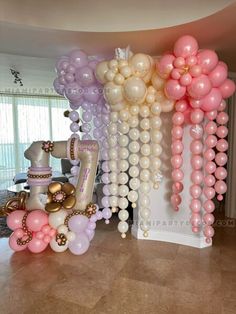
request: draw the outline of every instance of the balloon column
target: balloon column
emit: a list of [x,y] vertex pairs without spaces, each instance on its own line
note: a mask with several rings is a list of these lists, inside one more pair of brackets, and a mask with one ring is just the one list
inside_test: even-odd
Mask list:
[[161,165],[160,155],[162,151],[161,142],[162,138],[162,134],[160,130],[162,122],[160,116],[161,111],[167,112],[173,110],[175,101],[167,99],[163,91],[165,83],[165,79],[161,78],[154,70],[154,60],[149,56],[141,53],[133,54],[128,50],[117,49],[115,58],[109,61],[100,62],[97,66],[96,71],[96,76],[99,82],[104,84],[104,96],[111,109],[110,119],[111,121],[108,127],[109,138],[108,139],[108,160],[103,164],[105,173],[103,178],[103,182],[109,185],[109,189],[105,188],[105,196],[102,203],[106,207],[112,207],[113,212],[120,210],[119,215],[120,221],[117,227],[124,239],[128,230],[128,225],[127,220],[129,215],[127,208],[130,200],[134,209],[139,201],[139,213],[142,220],[140,226],[147,238],[150,225],[150,200],[148,194],[152,186],[157,189],[161,180],[162,176],[160,169]]
[[[226,138],[228,131],[225,125],[228,121],[228,117],[224,110],[226,105],[224,100],[232,95],[235,90],[235,83],[227,78],[228,73],[227,66],[224,62],[218,60],[217,54],[211,50],[199,50],[198,43],[196,39],[191,36],[183,36],[177,40],[174,46],[173,53],[169,53],[163,56],[157,63],[157,73],[167,82],[164,82],[164,88],[165,94],[168,99],[176,101],[175,108],[175,112],[173,116],[172,143],[172,162],[173,170],[172,174],[173,182],[173,193],[171,199],[174,209],[178,211],[181,200],[180,194],[183,189],[182,179],[184,175],[181,169],[183,161],[182,155],[183,149],[182,139],[184,122],[191,124],[190,131],[190,135],[192,139],[190,150],[192,154],[191,161],[193,170],[191,175],[192,185],[190,189],[192,200],[190,206],[192,213],[191,217],[192,231],[197,234],[200,230],[203,223],[203,232],[209,244],[215,232],[212,226],[214,219],[213,213],[215,206],[212,200],[217,192],[217,198],[220,202],[227,188],[224,180],[228,174],[224,167],[227,161],[227,156],[225,152],[228,148],[228,144]],[[205,199],[202,204],[202,193],[204,193]],[[201,210],[203,205],[203,217]]]

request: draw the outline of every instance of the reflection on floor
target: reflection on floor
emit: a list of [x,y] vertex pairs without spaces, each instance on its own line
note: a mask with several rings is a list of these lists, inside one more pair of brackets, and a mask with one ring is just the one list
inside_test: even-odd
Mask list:
[[84,256],[73,256],[69,251],[61,254],[53,252],[49,249],[42,254],[34,255],[27,252],[13,253],[8,246],[7,239],[0,239],[0,313],[4,314],[13,313],[45,313],[93,313],[158,314],[166,313],[173,314],[203,314],[207,313],[222,314],[236,314],[236,227],[221,227],[217,228],[213,247],[200,250],[184,246],[159,242],[141,240],[137,241],[129,235],[126,240],[122,240],[116,229],[116,222],[108,225],[100,223],[89,251]]

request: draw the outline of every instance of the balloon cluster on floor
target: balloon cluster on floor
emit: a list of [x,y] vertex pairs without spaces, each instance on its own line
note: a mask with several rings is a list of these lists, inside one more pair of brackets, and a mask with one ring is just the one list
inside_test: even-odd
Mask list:
[[182,181],[185,175],[181,169],[183,162],[182,152],[184,148],[182,141],[184,127],[184,123],[190,124],[190,134],[192,141],[190,146],[192,171],[191,177],[192,185],[190,188],[190,193],[192,198],[190,208],[192,213],[190,219],[193,233],[199,233],[202,229],[207,243],[211,243],[214,232],[212,225],[214,222],[214,217],[213,212],[215,208],[213,200],[216,194],[219,201],[223,201],[223,195],[227,189],[225,181],[227,174],[225,167],[227,160],[227,154],[228,144],[226,139],[228,132],[226,125],[228,121],[228,115],[224,111],[226,107],[225,99],[231,96],[235,91],[235,86],[234,82],[227,78],[228,74],[227,64],[219,60],[216,52],[209,49],[199,50],[198,43],[196,39],[190,36],[183,36],[177,40],[174,46],[173,53],[169,53],[163,56],[157,63],[157,72],[165,80],[164,87],[165,94],[168,99],[175,100],[175,112],[172,119],[173,124],[172,135],[172,157],[171,161],[173,166],[172,177],[174,182],[172,188],[173,192],[171,200],[174,209],[178,210],[181,203],[181,198],[180,194],[184,188]]

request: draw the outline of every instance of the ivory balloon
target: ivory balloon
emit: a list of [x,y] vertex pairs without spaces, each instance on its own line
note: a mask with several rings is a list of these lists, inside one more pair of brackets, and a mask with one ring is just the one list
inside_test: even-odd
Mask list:
[[105,75],[108,70],[109,70],[108,66],[108,62],[104,61],[103,61],[99,63],[98,64],[96,68],[95,75],[98,81],[103,84],[106,83]]
[[121,86],[119,85],[114,84],[113,82],[108,82],[110,83],[105,84],[104,89],[104,96],[107,102],[112,105],[116,105],[117,103],[121,103],[123,99],[123,91]]
[[151,64],[149,56],[141,53],[139,53],[134,55],[133,55],[129,62],[132,69],[133,75],[139,77],[143,77],[148,74],[148,73],[151,69]]
[[143,80],[137,77],[131,77],[127,79],[124,85],[124,95],[129,102],[139,104],[143,103],[144,99],[145,99],[147,90],[146,85],[143,81]]

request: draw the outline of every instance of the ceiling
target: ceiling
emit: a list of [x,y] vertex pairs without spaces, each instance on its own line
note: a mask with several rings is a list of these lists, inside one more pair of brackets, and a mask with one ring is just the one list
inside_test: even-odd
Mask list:
[[92,0],[81,1],[71,0],[64,1],[60,0],[54,1],[43,0],[36,2],[28,0],[15,1],[11,0],[6,1],[0,0],[0,53],[10,54],[34,57],[55,59],[59,56],[67,53],[74,48],[82,48],[92,55],[111,55],[116,47],[125,47],[129,44],[134,52],[142,52],[154,55],[159,55],[168,50],[172,49],[174,41],[181,35],[190,34],[198,39],[200,47],[215,49],[223,60],[228,63],[231,71],[236,71],[236,1],[222,0],[200,0],[196,1],[182,0],[177,1],[167,0],[146,0],[139,3],[135,0],[122,0],[115,2],[106,0],[98,1],[95,8]]

